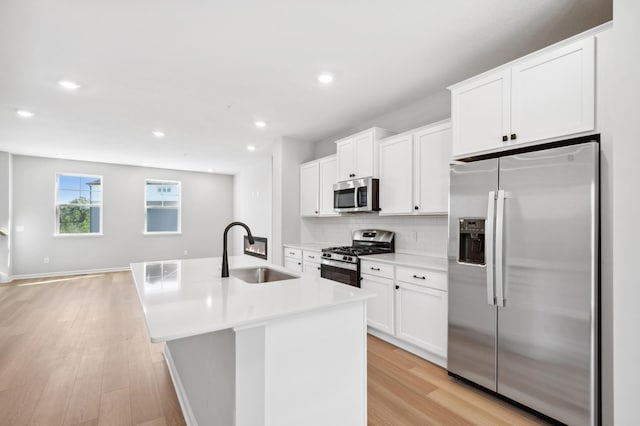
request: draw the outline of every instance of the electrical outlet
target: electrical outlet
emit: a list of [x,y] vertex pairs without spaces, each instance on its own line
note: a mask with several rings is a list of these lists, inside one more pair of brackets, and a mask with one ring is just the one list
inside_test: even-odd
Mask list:
[[188,250],[184,250],[183,254],[186,256],[187,254],[188,256]]
[[49,257],[44,257],[43,262],[46,264],[48,264],[50,261]]

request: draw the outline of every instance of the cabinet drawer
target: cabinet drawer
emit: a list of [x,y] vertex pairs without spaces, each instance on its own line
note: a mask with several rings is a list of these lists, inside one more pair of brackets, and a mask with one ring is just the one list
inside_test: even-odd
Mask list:
[[284,249],[284,256],[287,257],[295,259],[302,260],[302,251],[301,249],[286,247]]
[[398,266],[396,271],[397,275],[397,280],[413,284],[420,285],[440,290],[447,291],[447,277],[445,272],[436,271],[416,268]]
[[306,263],[307,262],[319,263],[321,259],[321,253],[319,252],[313,251],[309,251],[305,250],[304,252],[303,250],[303,259]]
[[394,273],[394,266],[390,264],[380,263],[372,261],[361,260],[361,273],[380,277],[389,278],[393,279]]

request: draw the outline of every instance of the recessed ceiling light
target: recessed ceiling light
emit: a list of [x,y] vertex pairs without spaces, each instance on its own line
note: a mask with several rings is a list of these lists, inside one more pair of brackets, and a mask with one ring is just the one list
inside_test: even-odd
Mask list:
[[318,81],[324,84],[328,84],[332,82],[333,82],[334,78],[333,74],[329,73],[323,73],[318,76]]
[[247,150],[250,151],[255,151],[256,149],[256,147],[252,145],[248,145],[250,146],[247,146]]
[[33,112],[25,110],[19,109],[20,110],[16,110],[16,114],[21,117],[26,118],[30,118],[34,116],[35,115]]
[[210,168],[208,169],[207,170],[208,173],[212,173],[213,171],[214,170]]
[[256,127],[260,128],[264,128],[266,126],[266,122],[264,121],[257,121],[254,123]]
[[66,156],[62,154],[56,154],[56,157],[60,158],[64,158]]
[[69,90],[75,90],[81,87],[81,85],[75,82],[68,80],[60,80],[62,81],[58,81],[59,86]]
[[149,165],[150,164],[146,162],[142,162],[144,163],[141,163],[141,166],[145,167]]
[[156,138],[161,138],[165,137],[165,133],[163,131],[157,130],[153,130],[155,131],[152,131],[153,136],[158,137]]

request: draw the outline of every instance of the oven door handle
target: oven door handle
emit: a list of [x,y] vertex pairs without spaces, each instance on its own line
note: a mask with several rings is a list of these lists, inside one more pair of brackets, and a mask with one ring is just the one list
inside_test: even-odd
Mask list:
[[342,269],[345,269],[353,271],[357,271],[359,269],[358,268],[357,264],[344,262],[325,259],[322,259],[321,264],[321,265],[325,265],[331,267]]

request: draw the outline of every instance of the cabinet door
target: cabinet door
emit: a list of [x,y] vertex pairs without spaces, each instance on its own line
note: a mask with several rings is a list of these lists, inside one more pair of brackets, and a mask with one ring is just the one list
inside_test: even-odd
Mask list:
[[395,298],[396,310],[396,337],[439,356],[446,357],[447,353],[447,292],[397,281]]
[[320,265],[319,263],[312,262],[308,261],[304,261],[303,264],[303,272],[306,273],[319,277],[321,276]]
[[451,156],[451,147],[452,139],[450,123],[429,129],[414,134],[414,212],[421,214],[446,214],[448,210],[449,178],[449,163]]
[[361,288],[376,294],[375,298],[367,300],[367,312],[368,326],[393,335],[394,325],[394,299],[393,280],[389,279],[376,277],[362,274]]
[[393,137],[381,142],[379,147],[380,163],[379,199],[381,210],[379,215],[411,214],[413,210],[413,204],[412,200],[413,192],[413,136],[409,134],[404,136]]
[[300,170],[300,212],[301,216],[317,216],[319,213],[319,162],[313,162],[301,165]]
[[355,178],[370,177],[377,177],[377,146],[374,142],[374,131],[370,131],[354,137],[353,142],[355,150]]
[[502,139],[509,134],[510,127],[510,70],[506,69],[452,90],[453,156],[461,156],[465,154],[501,147],[508,143]]
[[284,260],[284,267],[293,271],[297,272],[301,272],[303,271],[302,262],[301,260],[285,257]]
[[333,186],[336,182],[337,168],[337,159],[335,156],[330,158],[324,159],[319,161],[320,169],[320,186],[319,190],[320,198],[320,216],[338,216],[338,213],[335,212],[333,204],[334,200]]
[[337,181],[343,181],[352,179],[355,172],[355,150],[353,140],[350,139],[341,141],[336,144],[337,160]]
[[521,143],[550,138],[593,130],[595,126],[594,110],[595,106],[595,83],[594,38],[589,38],[521,62],[512,68],[512,133],[517,136],[511,143]]

